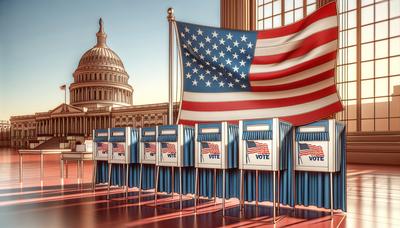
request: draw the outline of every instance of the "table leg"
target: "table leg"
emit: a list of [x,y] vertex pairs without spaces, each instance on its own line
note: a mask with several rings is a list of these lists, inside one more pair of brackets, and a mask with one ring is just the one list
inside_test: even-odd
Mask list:
[[66,176],[64,177],[68,178],[68,162],[66,159],[65,164],[66,168],[65,166],[66,172]]
[[95,160],[93,160],[93,166],[92,181],[92,190],[95,191],[96,184],[97,174],[97,161]]
[[19,180],[22,185],[23,179],[23,158],[22,156],[24,155],[20,154],[19,155]]
[[42,152],[40,155],[40,177],[41,183],[43,183],[44,173],[43,168],[44,170],[44,156]]
[[61,185],[64,185],[64,163],[63,159],[60,159],[60,173]]

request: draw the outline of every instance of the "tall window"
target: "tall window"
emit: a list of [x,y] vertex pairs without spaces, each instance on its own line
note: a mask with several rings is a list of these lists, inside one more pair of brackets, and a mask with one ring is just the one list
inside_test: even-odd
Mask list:
[[[383,131],[400,131],[400,0],[338,0],[339,24],[339,47],[337,67],[337,85],[345,110],[335,116],[340,120],[345,121],[350,132],[360,131],[364,132]],[[257,11],[257,29],[265,29],[278,27],[292,23],[316,10],[316,0],[258,0]]]

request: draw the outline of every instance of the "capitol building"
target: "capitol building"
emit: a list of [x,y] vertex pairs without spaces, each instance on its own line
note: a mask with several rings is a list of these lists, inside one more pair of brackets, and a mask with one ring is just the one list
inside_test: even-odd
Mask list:
[[123,127],[127,126],[138,127],[142,127],[166,124],[168,119],[168,103],[164,103],[145,105],[132,105],[134,89],[128,83],[129,76],[125,69],[122,61],[116,53],[106,45],[106,40],[107,36],[104,31],[104,27],[102,19],[100,19],[96,45],[84,53],[79,62],[78,66],[73,74],[73,83],[69,86],[70,100],[69,104],[64,103],[47,112],[39,112],[31,115],[13,116],[10,119],[11,131],[11,146],[17,148],[29,148],[51,139],[74,144],[92,136],[93,129],[115,127]]

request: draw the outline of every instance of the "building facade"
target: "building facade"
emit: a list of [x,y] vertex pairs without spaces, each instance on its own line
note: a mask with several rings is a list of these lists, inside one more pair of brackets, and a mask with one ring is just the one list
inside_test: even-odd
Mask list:
[[[125,70],[123,63],[116,53],[109,48],[106,44],[106,36],[101,18],[99,22],[100,26],[97,36],[97,44],[86,52],[81,58],[78,66],[73,75],[74,82],[69,86],[70,98],[70,104],[61,104],[57,107],[47,112],[40,112],[30,115],[16,116],[12,116],[10,120],[10,128],[11,146],[17,148],[29,148],[54,137],[58,137],[67,141],[80,141],[92,136],[93,129],[113,127],[122,127],[126,126],[139,127],[167,124],[168,120],[168,104],[164,103],[145,105],[132,105],[133,88],[128,83],[129,76]],[[176,118],[177,111],[174,112]],[[177,104],[174,109],[177,110]]]
[[11,135],[10,126],[10,121],[0,120],[0,147],[9,147],[10,145]]
[[[400,164],[400,10],[400,0],[372,0],[368,1],[356,0],[336,0],[339,17],[339,47],[336,78],[337,88],[345,110],[336,114],[336,118],[346,123],[348,135],[347,139],[348,159],[351,162],[365,163]],[[221,26],[228,28],[251,30],[269,29],[288,25],[303,18],[333,0],[221,0]]]

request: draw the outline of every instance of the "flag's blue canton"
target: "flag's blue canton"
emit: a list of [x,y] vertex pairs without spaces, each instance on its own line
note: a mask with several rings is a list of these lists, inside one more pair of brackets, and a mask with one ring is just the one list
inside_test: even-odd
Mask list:
[[253,32],[230,30],[216,28],[185,23],[177,22],[180,43],[181,47],[184,72],[184,90],[191,92],[227,92],[250,91],[250,85],[248,76],[255,49],[257,32]]

